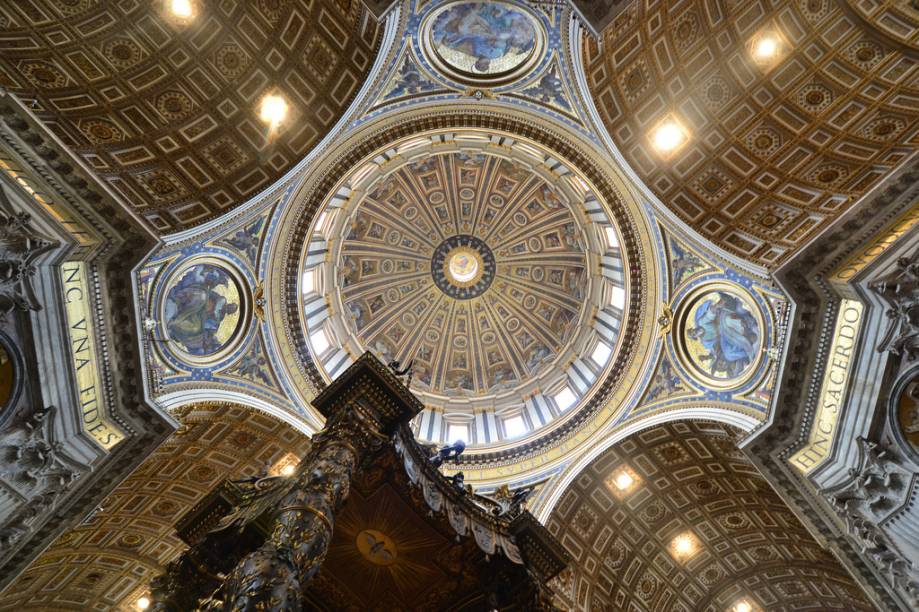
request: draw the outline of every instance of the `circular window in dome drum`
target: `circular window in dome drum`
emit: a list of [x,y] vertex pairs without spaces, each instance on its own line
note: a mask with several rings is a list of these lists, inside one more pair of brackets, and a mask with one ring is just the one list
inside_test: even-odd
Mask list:
[[544,46],[545,34],[537,19],[527,9],[513,4],[498,2],[460,2],[447,5],[431,14],[423,27],[424,46],[429,59],[447,76],[461,81],[494,85],[510,81],[522,75],[540,59]]

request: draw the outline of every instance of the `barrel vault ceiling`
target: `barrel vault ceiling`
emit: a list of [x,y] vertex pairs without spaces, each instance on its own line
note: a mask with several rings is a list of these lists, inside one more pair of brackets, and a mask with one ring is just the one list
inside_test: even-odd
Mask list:
[[[845,610],[849,612],[873,610],[847,572],[813,538],[735,445],[742,433],[727,426],[697,422],[677,422],[638,432],[604,453],[578,475],[553,510],[546,526],[575,560],[554,582],[561,607],[571,610],[612,610],[686,612],[722,612],[744,599],[756,610]],[[674,539],[690,532],[696,541],[696,553],[681,560],[671,552]],[[623,493],[614,483],[624,469],[635,481]]]
[[[207,13],[184,24],[167,16],[166,1],[19,0],[0,3],[0,85],[21,96],[48,126],[158,231],[168,233],[199,224],[232,209],[272,184],[311,150],[340,118],[360,88],[373,63],[381,29],[357,0],[232,0],[210,3]],[[257,116],[258,101],[268,93],[281,93],[291,102],[292,114],[281,129],[272,134]]]
[[108,496],[94,514],[80,525],[66,532],[43,553],[4,591],[0,606],[1,610],[136,610],[135,601],[145,593],[150,581],[162,572],[165,565],[185,550],[185,544],[176,536],[174,524],[190,509],[225,478],[240,479],[264,474],[268,467],[302,455],[308,447],[308,438],[291,427],[271,417],[247,408],[217,404],[184,407],[175,415],[181,423],[180,428],[131,475]]
[[[919,5],[909,1],[785,0],[691,0],[664,2],[639,0],[615,5],[618,13],[599,39],[585,42],[585,70],[593,99],[612,139],[640,178],[658,198],[688,224],[725,249],[764,266],[775,267],[834,220],[917,149],[919,133]],[[688,143],[666,160],[650,147],[649,135],[666,116],[673,115],[691,134]],[[778,61],[762,66],[751,61],[751,45],[765,32],[778,32],[783,39]]]

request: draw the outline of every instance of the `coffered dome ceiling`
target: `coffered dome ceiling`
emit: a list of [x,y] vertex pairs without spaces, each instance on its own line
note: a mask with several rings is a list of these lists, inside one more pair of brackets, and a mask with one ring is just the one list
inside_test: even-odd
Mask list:
[[[719,612],[735,609],[737,602],[746,601],[755,611],[828,610],[867,611],[874,609],[844,569],[811,535],[735,445],[741,432],[724,425],[699,422],[678,422],[649,428],[618,443],[587,466],[564,493],[546,523],[575,561],[553,582],[559,605],[568,610],[629,610],[683,612]],[[686,541],[684,549],[674,545]]]
[[[367,15],[361,3],[330,0],[260,0],[206,4],[206,14],[183,23],[167,13],[168,1],[98,2],[91,0],[29,0],[0,3],[0,85],[34,103],[33,111],[157,230],[170,233],[209,220],[240,204],[270,186],[298,162],[325,136],[352,101],[372,66],[380,28]],[[258,119],[258,103],[266,93],[280,93],[291,102],[293,112],[282,129],[273,133]]]
[[474,446],[487,446],[526,436],[573,412],[588,401],[617,359],[621,330],[629,309],[627,267],[621,234],[623,221],[612,217],[586,178],[533,143],[471,131],[423,135],[403,141],[355,167],[331,194],[315,219],[301,259],[301,323],[306,328],[311,358],[327,380],[336,377],[352,356],[370,350],[386,361],[413,362],[412,387],[428,408],[415,425],[421,439],[441,441],[461,438]]
[[589,282],[583,232],[564,195],[548,185],[542,177],[518,163],[492,155],[459,153],[431,156],[412,162],[383,178],[355,205],[339,255],[338,277],[350,335],[362,346],[372,347],[388,357],[416,359],[415,381],[433,394],[475,397],[492,396],[535,383],[570,341],[586,307]]
[[[919,12],[908,1],[850,2],[823,0],[709,2],[695,0],[686,3],[631,1],[602,34],[602,41],[585,39],[585,70],[588,84],[602,120],[615,143],[639,177],[662,202],[703,235],[729,251],[767,267],[779,264],[848,208],[917,150],[919,121]],[[663,156],[651,146],[649,134],[670,114],[689,131],[689,142],[671,156]],[[781,36],[776,59],[760,64],[752,60],[752,49],[760,36],[771,33]]]

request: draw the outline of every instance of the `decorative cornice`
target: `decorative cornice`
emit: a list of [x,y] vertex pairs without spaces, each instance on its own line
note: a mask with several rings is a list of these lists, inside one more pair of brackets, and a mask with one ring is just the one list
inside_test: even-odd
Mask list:
[[103,246],[90,262],[97,294],[107,308],[97,314],[97,322],[105,340],[99,351],[108,357],[104,367],[109,405],[118,408],[110,416],[132,435],[112,450],[91,472],[72,486],[70,495],[61,500],[36,530],[23,537],[17,544],[17,549],[0,565],[0,588],[4,587],[62,532],[97,507],[100,501],[167,437],[174,427],[170,419],[154,410],[146,403],[139,370],[138,340],[131,302],[133,294],[131,270],[153,247],[155,239],[108,191],[73,158],[71,153],[14,99],[0,91],[0,119],[16,138],[18,151],[33,170],[54,189],[104,237]]
[[790,506],[828,542],[832,544],[837,555],[873,594],[874,599],[890,609],[900,607],[839,528],[829,508],[821,502],[812,485],[805,477],[793,471],[786,458],[805,440],[812,424],[833,328],[834,316],[841,298],[829,284],[826,277],[865,242],[878,233],[914,202],[904,196],[919,188],[919,161],[915,161],[896,173],[884,184],[866,196],[861,203],[784,266],[776,272],[776,278],[796,304],[787,351],[771,422],[762,428],[744,445],[744,449],[778,489]]

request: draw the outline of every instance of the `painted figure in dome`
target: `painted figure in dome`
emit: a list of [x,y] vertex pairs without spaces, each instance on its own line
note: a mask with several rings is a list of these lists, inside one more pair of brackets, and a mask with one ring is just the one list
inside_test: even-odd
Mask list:
[[475,59],[474,69],[479,72],[488,73],[492,61],[511,55],[527,54],[534,46],[534,31],[532,26],[523,14],[515,10],[495,4],[487,3],[467,3],[453,7],[438,18],[434,28],[434,43],[445,47]]
[[694,313],[694,326],[687,331],[687,336],[692,340],[698,341],[709,353],[697,356],[700,361],[707,362],[711,375],[718,378],[734,378],[740,376],[749,364],[756,358],[759,336],[759,327],[755,318],[739,298],[726,292],[718,291],[714,297],[705,300]]
[[[238,319],[239,303],[238,291],[225,272],[213,266],[197,265],[187,271],[178,283],[169,290],[166,300],[165,316],[167,329],[171,339],[182,344],[186,351],[194,355],[208,355],[218,351],[226,344],[235,329],[234,322]],[[229,318],[228,325],[223,323]]]

